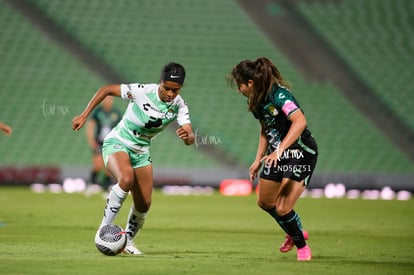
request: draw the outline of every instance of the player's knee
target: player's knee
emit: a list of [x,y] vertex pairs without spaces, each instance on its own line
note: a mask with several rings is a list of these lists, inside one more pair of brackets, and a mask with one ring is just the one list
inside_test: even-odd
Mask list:
[[130,190],[132,187],[134,183],[135,177],[133,172],[132,171],[130,172],[125,172],[120,175],[117,180],[118,180],[119,185],[125,190]]
[[270,209],[274,207],[274,204],[264,200],[260,200],[260,198],[257,202],[257,204],[261,209],[265,210]]
[[278,215],[279,216],[283,216],[289,213],[292,209],[291,207],[283,204],[277,204],[276,207],[276,211]]

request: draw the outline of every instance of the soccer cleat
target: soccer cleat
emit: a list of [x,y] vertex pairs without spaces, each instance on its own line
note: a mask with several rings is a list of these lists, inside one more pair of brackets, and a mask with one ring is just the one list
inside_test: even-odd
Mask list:
[[304,247],[299,249],[298,247],[297,252],[297,260],[300,261],[307,261],[311,260],[311,251],[308,245],[307,245]]
[[135,245],[134,242],[128,242],[124,250],[124,253],[134,255],[143,255],[144,253],[139,250]]
[[[295,245],[293,239],[288,235],[286,235],[285,241],[283,243],[280,247],[280,252],[285,253],[293,249]],[[302,232],[305,240],[308,240],[309,236],[308,232],[304,230]]]

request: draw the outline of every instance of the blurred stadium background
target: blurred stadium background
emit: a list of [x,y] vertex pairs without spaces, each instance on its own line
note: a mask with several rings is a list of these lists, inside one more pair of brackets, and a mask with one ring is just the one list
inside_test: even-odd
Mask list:
[[[308,117],[309,126],[318,142],[320,153],[319,161],[312,186],[324,186],[329,183],[343,183],[349,188],[363,189],[390,186],[396,190],[414,190],[414,95],[412,91],[414,84],[414,0],[292,0],[288,1],[210,0],[122,0],[118,1],[100,0],[51,1],[47,0],[0,0],[0,89],[1,97],[0,120],[14,127],[12,136],[0,135],[0,185],[17,185],[35,182],[59,182],[66,177],[80,177],[88,180],[91,154],[87,144],[84,129],[76,134],[71,129],[72,118],[81,112],[98,87],[108,83],[157,82],[162,65],[171,61],[182,63],[187,69],[187,79],[182,94],[190,108],[193,127],[197,133],[196,146],[187,147],[176,137],[172,127],[153,141],[152,151],[156,185],[185,184],[218,186],[224,178],[244,179],[257,147],[258,123],[247,110],[245,99],[227,86],[226,77],[232,66],[242,60],[266,56],[273,60],[293,86],[293,90]],[[122,111],[126,102],[119,100],[114,104]]]

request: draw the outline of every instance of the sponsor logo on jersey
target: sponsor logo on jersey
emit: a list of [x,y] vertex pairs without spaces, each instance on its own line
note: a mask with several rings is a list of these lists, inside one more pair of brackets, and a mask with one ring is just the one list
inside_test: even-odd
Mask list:
[[142,109],[147,112],[151,110],[154,111],[159,114],[165,114],[157,108],[153,106],[148,102],[143,104],[142,105]]
[[303,159],[304,157],[304,153],[302,149],[288,149],[284,151],[280,157],[280,159]]
[[169,120],[174,118],[175,116],[174,111],[172,109],[168,109],[168,110],[165,114],[165,118]]
[[276,116],[278,113],[277,109],[272,105],[270,105],[268,109],[270,113],[272,116]]

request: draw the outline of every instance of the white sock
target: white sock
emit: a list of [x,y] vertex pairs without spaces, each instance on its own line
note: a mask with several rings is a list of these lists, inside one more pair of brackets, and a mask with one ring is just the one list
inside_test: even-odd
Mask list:
[[100,227],[101,227],[108,224],[112,224],[118,213],[124,201],[128,194],[128,192],[123,191],[119,186],[118,182],[117,184],[113,186],[109,194],[108,195],[105,208],[103,218]]
[[129,212],[127,225],[126,226],[126,233],[128,241],[130,243],[133,239],[139,232],[142,228],[144,224],[147,214],[148,213],[141,213],[136,210],[134,206],[135,205],[132,205]]

